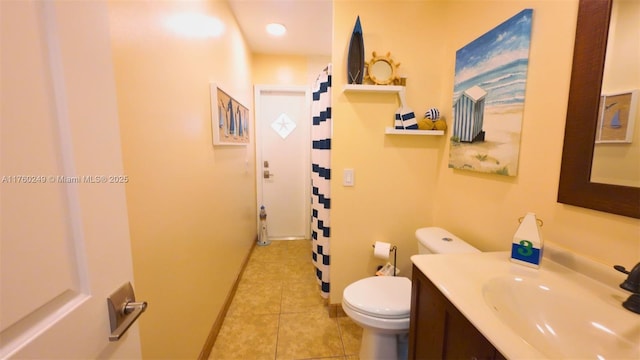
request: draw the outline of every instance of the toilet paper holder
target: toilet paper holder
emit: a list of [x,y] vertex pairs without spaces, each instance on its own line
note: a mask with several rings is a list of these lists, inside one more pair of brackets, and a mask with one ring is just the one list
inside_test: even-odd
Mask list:
[[[389,251],[394,253],[393,270],[393,276],[396,276],[396,269],[397,251],[397,246],[393,245],[390,249]],[[375,248],[375,244],[372,244],[372,247]]]

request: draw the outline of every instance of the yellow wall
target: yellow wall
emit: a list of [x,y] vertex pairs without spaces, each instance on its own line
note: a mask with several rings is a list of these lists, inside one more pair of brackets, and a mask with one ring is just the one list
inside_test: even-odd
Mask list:
[[311,85],[324,67],[331,62],[331,56],[325,56],[282,55],[264,54],[254,54],[252,58],[253,68],[253,83],[259,85]]
[[[422,137],[384,135],[385,127],[392,126],[395,112],[399,105],[398,98],[395,94],[343,93],[342,89],[346,82],[346,62],[350,37],[358,14],[364,31],[365,59],[370,60],[373,50],[382,55],[390,52],[394,61],[400,62],[399,75],[407,78],[407,102],[420,119],[429,107],[440,107],[444,94],[451,93],[450,89],[443,90],[443,67],[453,59],[444,52],[443,29],[446,24],[443,20],[441,3],[408,1],[404,2],[376,1],[363,6],[361,2],[337,1],[334,5],[333,69],[332,108],[333,113],[331,211],[331,304],[340,302],[344,287],[357,279],[373,275],[377,265],[385,263],[373,257],[371,245],[376,241],[390,242],[398,247],[398,265],[402,275],[410,276],[409,256],[418,252],[414,234],[416,228],[433,224],[435,201],[439,166],[444,156],[445,138],[436,136]],[[342,187],[342,173],[344,168],[353,168],[355,173],[355,187]]]
[[[640,220],[556,203],[578,1],[493,1],[373,2],[365,8],[358,2],[344,1],[334,2],[333,84],[334,122],[332,165],[334,173],[332,184],[331,303],[340,303],[344,287],[355,280],[370,275],[381,261],[372,257],[371,244],[377,240],[389,241],[399,246],[398,263],[404,275],[408,275],[411,255],[417,252],[413,231],[423,226],[442,226],[482,250],[507,250],[518,224],[517,219],[530,210],[545,222],[542,231],[545,239],[608,265],[622,264],[630,268],[640,259]],[[347,79],[342,64],[346,64],[348,40],[357,14],[361,17],[368,60],[373,50],[382,53],[390,50],[393,58],[401,63],[401,75],[407,77],[407,100],[420,117],[429,106],[438,106],[451,126],[452,91],[456,51],[524,8],[534,8],[532,34],[518,176],[506,177],[448,169],[449,132],[445,137],[396,137],[383,135],[385,125],[390,127],[396,103],[390,95],[346,95],[341,91]],[[356,171],[356,186],[352,188],[341,187],[341,172],[351,166]]]
[[[207,1],[111,1],[110,20],[125,173],[131,180],[126,186],[136,290],[138,297],[149,302],[149,308],[140,321],[143,357],[148,358],[196,358],[255,239],[256,233],[254,138],[249,146],[212,147],[209,82],[213,81],[243,104],[252,105],[251,54],[226,3]],[[219,36],[199,37],[179,34],[168,25],[171,19],[180,19],[185,13],[198,14],[181,23],[183,28],[207,17],[209,25],[214,17],[224,24],[224,33]]]

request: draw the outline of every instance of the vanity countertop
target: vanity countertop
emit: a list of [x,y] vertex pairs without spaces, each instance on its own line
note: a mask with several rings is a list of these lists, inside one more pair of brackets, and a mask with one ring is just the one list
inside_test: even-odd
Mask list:
[[630,294],[617,287],[624,278],[613,269],[586,259],[577,258],[571,253],[546,248],[540,269],[534,269],[511,262],[509,252],[491,252],[468,254],[439,254],[415,255],[411,257],[412,262],[485,337],[501,354],[510,359],[575,358],[640,358],[640,316],[623,308],[621,304]]

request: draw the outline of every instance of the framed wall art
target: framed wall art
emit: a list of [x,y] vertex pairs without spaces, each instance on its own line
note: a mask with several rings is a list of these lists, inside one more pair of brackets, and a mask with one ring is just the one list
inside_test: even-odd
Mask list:
[[524,110],[533,9],[525,9],[463,47],[456,52],[455,75],[453,98],[453,130],[450,143],[449,168],[458,169],[509,176],[517,176],[521,133]]
[[638,96],[639,90],[635,89],[630,91],[619,93],[601,95],[599,111],[598,124],[595,143],[631,143],[633,138],[634,128],[637,112]]
[[211,83],[210,86],[212,129],[213,137],[213,145],[248,145],[250,141],[250,124],[249,109],[243,105],[227,93],[220,89],[215,83]]

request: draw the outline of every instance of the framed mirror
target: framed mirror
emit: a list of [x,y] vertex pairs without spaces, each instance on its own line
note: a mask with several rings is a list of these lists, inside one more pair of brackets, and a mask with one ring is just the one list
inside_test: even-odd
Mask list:
[[393,84],[397,79],[397,67],[401,64],[396,64],[391,58],[389,53],[385,56],[378,56],[374,50],[373,57],[370,61],[366,63],[367,71],[367,78],[377,85],[386,85]]
[[612,0],[580,0],[579,5],[568,106],[558,194],[558,202],[640,219],[640,188],[636,187],[591,182],[591,170],[594,150],[604,66],[612,5]]

